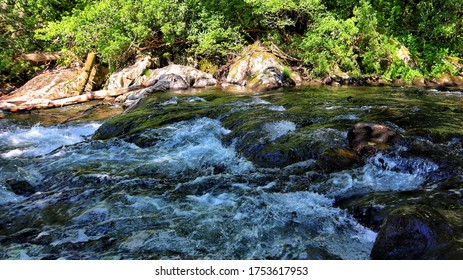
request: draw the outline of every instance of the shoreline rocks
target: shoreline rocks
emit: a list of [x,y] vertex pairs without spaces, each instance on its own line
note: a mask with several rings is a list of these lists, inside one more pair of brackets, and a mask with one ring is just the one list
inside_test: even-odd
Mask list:
[[184,66],[175,64],[170,65],[165,67],[152,70],[153,69],[145,69],[143,72],[143,76],[139,76],[134,79],[135,83],[133,86],[139,86],[145,84],[145,85],[149,84],[150,86],[140,90],[129,92],[116,98],[116,102],[122,103],[127,107],[131,106],[144,96],[157,91],[172,90],[184,90],[190,88],[203,88],[217,85],[217,81],[212,75],[188,66]]
[[274,54],[262,51],[258,51],[251,54],[243,56],[230,66],[229,72],[226,79],[227,83],[240,85],[253,90],[260,91],[265,91],[283,87],[295,86],[296,84],[295,80],[299,80],[296,76],[292,77],[292,75],[297,75],[291,73],[288,67],[284,66]]
[[[75,88],[80,87],[80,75],[83,70],[64,69],[47,71],[35,77],[21,87],[11,92],[11,87],[5,84],[0,85],[0,110],[12,112],[26,110],[48,108],[69,105],[95,99],[93,95],[100,99],[110,96],[112,100],[121,103],[139,98],[146,94],[159,90],[174,90],[190,88],[201,88],[220,85],[216,79],[222,79],[222,88],[237,87],[237,92],[261,92],[284,87],[291,87],[299,85],[308,86],[320,86],[324,85],[333,86],[410,86],[422,88],[435,88],[443,90],[450,88],[463,88],[463,73],[461,64],[457,58],[449,58],[443,59],[456,70],[460,69],[458,74],[453,75],[444,73],[438,78],[426,79],[418,76],[409,82],[401,79],[395,80],[386,80],[377,75],[354,77],[335,68],[330,74],[323,78],[316,79],[306,75],[302,79],[305,69],[302,65],[290,67],[284,64],[274,52],[257,43],[245,48],[244,52],[233,64],[230,60],[219,72],[217,66],[214,75],[204,72],[192,67],[172,64],[162,68],[152,69],[159,64],[156,59],[148,55],[143,56],[134,63],[108,76],[108,70],[100,65],[93,67],[90,77],[83,91],[76,92]],[[411,66],[415,63],[406,48],[401,45],[400,50],[396,55],[400,59]],[[107,80],[104,94],[100,91],[94,95],[92,91],[100,89],[106,78]],[[61,102],[54,102],[58,99],[72,98]],[[184,63],[198,65],[193,62],[188,59]],[[79,97],[75,96],[84,93],[88,95]],[[154,86],[159,81],[163,82]]]

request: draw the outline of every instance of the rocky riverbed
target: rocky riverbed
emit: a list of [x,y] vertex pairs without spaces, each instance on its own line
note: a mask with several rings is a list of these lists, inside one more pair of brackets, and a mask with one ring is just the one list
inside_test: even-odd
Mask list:
[[109,118],[115,105],[97,103],[72,113],[55,109],[48,114],[15,115],[7,114],[0,122],[0,258],[5,259],[377,259],[459,259],[463,257],[462,233],[463,129],[463,93],[457,90],[444,91],[395,88],[348,87],[340,88],[299,87],[262,93],[233,93],[216,89],[191,90],[176,92],[160,92],[146,96],[128,111]]

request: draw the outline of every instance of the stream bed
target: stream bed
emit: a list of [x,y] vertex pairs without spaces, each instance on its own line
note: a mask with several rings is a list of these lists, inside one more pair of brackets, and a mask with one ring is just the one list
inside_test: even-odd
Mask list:
[[[0,259],[368,259],[372,258],[427,259],[463,259],[463,91],[376,87],[300,87],[261,93],[232,93],[216,89],[151,94],[126,113],[114,105],[95,103],[89,108],[74,107],[7,115],[0,120]],[[359,122],[383,124],[401,135],[401,141],[366,158],[356,158],[348,139],[349,131]]]

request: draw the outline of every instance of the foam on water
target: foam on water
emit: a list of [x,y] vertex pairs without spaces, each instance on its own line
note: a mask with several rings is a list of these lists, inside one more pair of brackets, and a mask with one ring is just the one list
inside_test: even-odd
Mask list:
[[360,119],[360,116],[356,114],[348,114],[344,115],[339,115],[333,118],[333,120],[355,120]]
[[265,123],[263,126],[263,130],[268,134],[268,138],[272,141],[273,141],[296,130],[296,124],[290,121],[277,121],[279,122],[275,122]]
[[24,197],[22,196],[17,195],[10,191],[8,191],[5,187],[4,188],[0,182],[0,205],[3,204],[15,202],[20,202],[24,200]]
[[174,177],[182,174],[186,175],[191,172],[197,172],[196,176],[213,173],[215,167],[219,167],[233,174],[248,172],[253,169],[253,164],[238,156],[233,146],[225,146],[220,139],[231,131],[222,127],[219,121],[207,118],[201,118],[195,120],[176,123],[165,127],[145,131],[145,136],[150,136],[160,139],[153,147],[141,148],[134,144],[117,139],[102,142],[98,141],[85,143],[57,151],[50,156],[52,168],[88,168],[94,171],[127,174],[149,175],[162,174]]
[[250,105],[259,105],[263,104],[267,105],[271,105],[272,103],[268,101],[262,99],[258,97],[252,97],[251,101],[247,104]]
[[344,108],[343,106],[330,106],[325,108],[327,110],[336,110]]
[[272,111],[277,111],[281,112],[286,111],[286,108],[282,106],[271,105],[268,109]]
[[33,157],[46,154],[62,146],[69,145],[84,141],[88,136],[93,134],[97,130],[100,125],[99,123],[89,123],[89,124],[66,126],[57,126],[45,127],[40,125],[36,125],[30,128],[22,128],[6,129],[0,130],[0,146],[3,146],[0,156],[4,158],[29,157]]
[[403,191],[416,189],[420,187],[424,181],[426,173],[439,169],[437,165],[430,161],[417,158],[406,159],[390,157],[379,153],[368,161],[363,167],[356,169],[334,173],[330,175],[330,179],[327,181],[326,185],[321,187],[321,190],[328,195],[334,197],[339,197],[350,196],[375,192],[398,191]]
[[[193,230],[192,236],[196,236],[201,233],[212,236],[223,235],[219,240],[209,240],[211,244],[210,248],[217,248],[220,252],[210,252],[212,257],[215,253],[231,258],[257,259],[262,258],[303,258],[301,253],[306,252],[306,248],[311,246],[324,248],[331,254],[346,259],[361,259],[367,258],[376,236],[374,232],[360,225],[343,210],[333,207],[334,200],[318,194],[310,192],[276,193],[257,192],[249,196],[238,196],[228,193],[223,193],[219,195],[206,194],[202,196],[189,196],[193,202],[187,207],[196,214],[191,223]],[[197,240],[200,242],[208,242],[208,240]],[[316,257],[311,254],[310,258]]]
[[[168,205],[154,212],[157,219],[169,222],[170,226],[145,229],[128,233],[128,237],[121,241],[120,248],[129,254],[141,251],[171,258],[233,259],[289,259],[318,258],[321,250],[333,258],[354,259],[367,259],[376,237],[374,232],[362,226],[343,210],[333,207],[334,200],[312,192],[270,193],[262,191],[249,191],[241,190],[237,192],[207,193],[200,195],[188,195],[185,200],[170,201]],[[311,251],[307,248],[321,248],[323,249]],[[139,216],[144,213],[136,212]]]
[[161,106],[176,105],[177,105],[179,100],[177,96],[173,96],[175,97],[172,97],[165,101],[160,104]]
[[189,103],[202,102],[207,102],[204,98],[198,97],[195,96],[191,97],[190,96],[182,98],[178,98],[177,96],[174,96],[161,103],[160,104],[161,106],[176,105],[183,102]]
[[188,195],[187,197],[193,201],[203,204],[210,206],[208,207],[225,206],[235,206],[236,204],[236,196],[227,193],[223,193],[217,196],[214,196],[209,193],[207,193],[201,196]]
[[459,96],[463,95],[463,92],[461,91],[456,90],[452,91],[453,90],[444,91],[435,89],[431,89],[427,92],[434,93],[441,95],[443,94],[447,96]]
[[276,105],[275,105],[270,102],[258,97],[252,97],[250,101],[240,101],[233,103],[234,107],[238,109],[239,110],[247,109],[251,109],[253,107],[251,106],[262,105],[267,105],[265,106],[268,110],[273,111],[282,112],[287,110],[284,106]]
[[208,101],[203,98],[194,96],[195,97],[187,97],[183,100],[186,100],[184,101],[189,103],[200,102],[206,102]]

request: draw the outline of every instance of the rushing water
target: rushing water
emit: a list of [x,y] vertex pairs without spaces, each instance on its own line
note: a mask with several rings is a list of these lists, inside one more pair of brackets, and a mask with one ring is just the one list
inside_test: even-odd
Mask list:
[[[434,91],[392,88],[299,88],[254,95],[234,95],[214,90],[200,92],[195,95],[167,93],[151,97],[158,112],[164,109],[180,117],[139,130],[135,139],[131,136],[92,141],[92,136],[104,120],[79,119],[63,123],[60,117],[55,124],[43,114],[32,121],[25,116],[9,115],[0,121],[0,259],[313,259],[368,259],[377,235],[377,228],[358,220],[351,208],[341,205],[344,200],[378,194],[404,195],[401,199],[411,201],[425,197],[435,182],[451,176],[461,176],[461,170],[453,165],[461,162],[463,95],[457,91]],[[386,124],[402,134],[412,143],[438,150],[437,154],[412,151],[411,144],[400,145],[391,151],[376,154],[365,162],[327,171],[319,168],[320,156],[326,148],[348,148],[347,131],[358,121],[372,121]],[[385,209],[394,204],[381,201],[374,205]],[[452,155],[451,161],[441,160],[446,154]],[[278,151],[290,151],[286,158]],[[166,117],[160,112],[159,119]]]

